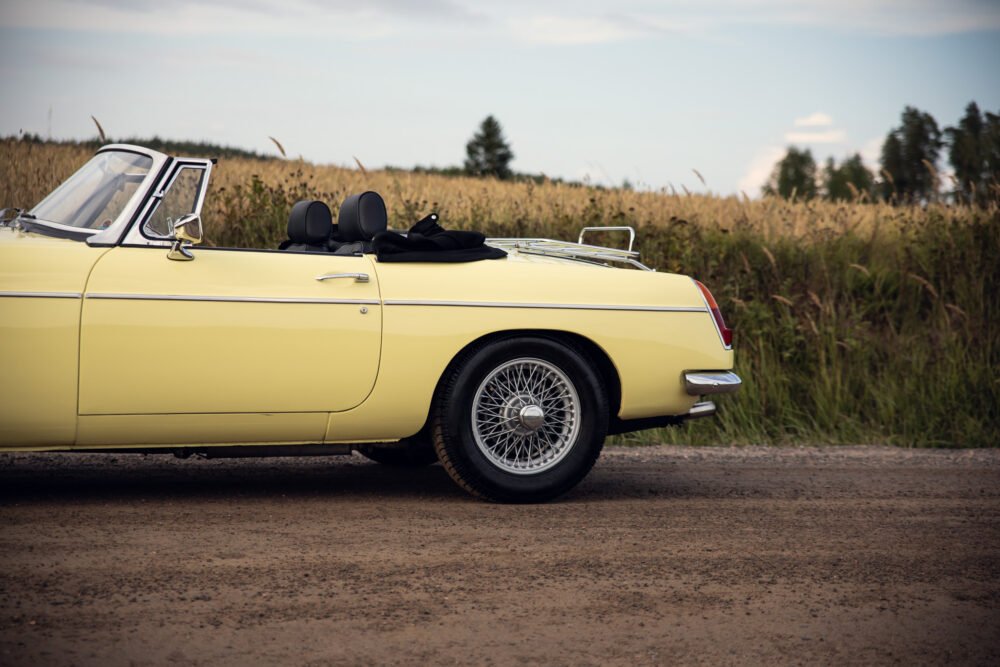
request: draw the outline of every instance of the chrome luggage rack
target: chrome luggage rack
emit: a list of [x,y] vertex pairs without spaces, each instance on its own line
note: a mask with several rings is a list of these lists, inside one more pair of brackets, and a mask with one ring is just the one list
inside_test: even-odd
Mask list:
[[[647,271],[654,271],[639,261],[640,253],[632,249],[634,244],[635,232],[631,226],[611,226],[607,227],[586,227],[581,230],[578,241],[574,242],[539,238],[486,238],[486,244],[506,250],[527,254],[557,257],[585,262],[598,265],[609,266],[613,264],[625,264]],[[609,231],[620,231],[629,233],[629,244],[627,250],[602,246],[583,244],[584,236],[589,232],[607,232]]]

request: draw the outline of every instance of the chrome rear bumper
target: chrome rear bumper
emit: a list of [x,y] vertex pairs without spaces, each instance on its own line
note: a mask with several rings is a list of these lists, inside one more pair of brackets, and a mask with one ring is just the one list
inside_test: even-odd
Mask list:
[[698,396],[714,394],[729,393],[738,391],[742,383],[740,377],[731,371],[688,371],[683,374],[686,394]]
[[677,415],[671,415],[625,420],[621,420],[617,418],[612,418],[609,428],[608,433],[612,435],[654,428],[670,426],[677,426],[689,420],[714,416],[717,411],[715,403],[711,401],[698,401],[687,412]]
[[[694,403],[688,411],[681,414],[657,416],[623,420],[613,416],[607,432],[611,435],[667,426],[675,426],[690,420],[714,416],[717,411],[716,404],[710,400],[702,400]],[[701,396],[722,393],[729,393],[737,391],[741,385],[741,380],[736,374],[729,371],[687,371],[682,374],[687,395]]]
[[705,401],[701,402],[695,403],[689,411],[682,416],[686,420],[708,417],[715,415],[717,411],[715,403],[711,401]]

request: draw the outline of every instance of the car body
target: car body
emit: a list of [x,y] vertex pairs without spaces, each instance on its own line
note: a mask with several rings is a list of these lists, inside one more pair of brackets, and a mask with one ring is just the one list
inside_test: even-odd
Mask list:
[[[288,251],[188,247],[200,238],[200,212],[213,162],[175,158],[137,146],[110,145],[40,204],[0,229],[0,378],[0,448],[6,451],[157,451],[261,454],[364,451],[371,454],[430,448],[461,479],[463,463],[445,452],[447,412],[470,408],[440,406],[450,378],[460,388],[463,368],[486,363],[469,382],[517,359],[539,361],[506,368],[511,377],[539,372],[533,387],[547,387],[566,421],[554,432],[532,391],[511,390],[494,411],[499,420],[533,441],[540,469],[534,473],[528,451],[524,470],[498,460],[474,461],[475,448],[467,448],[464,465],[501,479],[462,486],[495,500],[543,500],[563,492],[585,475],[601,447],[593,443],[573,474],[546,485],[530,481],[567,465],[565,456],[542,455],[543,443],[592,433],[602,443],[605,435],[714,413],[714,407],[698,397],[739,387],[722,317],[713,317],[711,295],[688,276],[611,266],[616,259],[638,265],[635,252],[532,239],[490,241],[508,250],[506,259],[463,263],[387,263],[368,253],[349,256]],[[503,474],[526,487],[507,488]],[[498,344],[509,351],[496,358]]]

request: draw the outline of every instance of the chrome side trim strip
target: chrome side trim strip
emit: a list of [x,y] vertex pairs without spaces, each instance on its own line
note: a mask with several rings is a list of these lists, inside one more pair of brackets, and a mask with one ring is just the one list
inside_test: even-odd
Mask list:
[[69,292],[39,292],[17,291],[0,291],[0,297],[27,298],[53,298],[76,299],[81,298],[81,293]]
[[301,298],[220,296],[185,295],[133,294],[115,293],[89,293],[85,295],[87,299],[121,300],[165,301],[204,302],[259,303],[323,304],[372,305],[379,305],[379,300],[370,299]]
[[453,301],[419,300],[385,300],[382,305],[389,306],[410,306],[500,308],[592,310],[623,311],[668,312],[708,312],[705,307],[624,305],[536,303],[497,302]]

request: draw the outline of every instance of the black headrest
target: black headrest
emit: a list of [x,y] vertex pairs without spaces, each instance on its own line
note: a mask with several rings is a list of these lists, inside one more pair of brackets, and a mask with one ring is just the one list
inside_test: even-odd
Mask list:
[[345,200],[340,209],[338,219],[338,231],[341,240],[346,242],[363,241],[371,241],[376,233],[387,229],[387,215],[384,202],[380,195],[372,190],[363,193],[352,195]]
[[333,228],[331,211],[327,205],[320,201],[298,201],[292,208],[289,218],[287,231],[289,239],[295,244],[322,245],[326,244],[332,233]]

